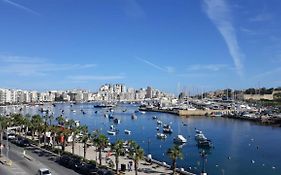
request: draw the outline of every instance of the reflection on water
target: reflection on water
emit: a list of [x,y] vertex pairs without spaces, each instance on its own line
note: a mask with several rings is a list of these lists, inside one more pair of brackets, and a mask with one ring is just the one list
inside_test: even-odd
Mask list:
[[[202,117],[182,118],[174,115],[161,113],[147,112],[145,114],[137,113],[137,120],[132,120],[131,115],[138,107],[130,105],[120,105],[114,109],[113,116],[121,120],[121,123],[117,125],[110,119],[103,116],[109,109],[94,108],[94,104],[78,104],[74,105],[66,104],[57,104],[55,107],[50,105],[27,107],[22,107],[21,113],[26,114],[43,114],[38,110],[42,108],[51,110],[55,117],[61,115],[64,110],[64,117],[72,118],[76,120],[80,120],[81,124],[86,124],[91,131],[98,129],[106,135],[112,124],[120,131],[116,136],[109,136],[111,143],[118,139],[129,140],[131,139],[136,141],[142,146],[146,153],[151,153],[153,158],[170,163],[170,161],[165,154],[167,150],[173,143],[173,139],[177,134],[181,134],[188,140],[186,144],[182,146],[184,159],[178,161],[178,166],[196,173],[202,171],[203,163],[201,155],[202,150],[197,147],[194,137],[195,133],[195,129],[199,129],[203,131],[206,137],[212,140],[215,147],[206,151],[206,169],[209,174],[226,174],[230,175],[243,174],[255,174],[259,175],[264,174],[281,174],[281,151],[280,147],[281,143],[281,128],[276,128],[268,126],[260,126],[250,122],[221,118],[210,118]],[[156,134],[157,123],[152,117],[156,115],[164,124],[170,124],[174,132],[165,139],[161,140],[157,139]],[[10,106],[8,107],[0,107],[0,113],[20,112],[20,107]],[[131,135],[125,134],[124,129],[132,131]],[[85,112],[84,115],[81,110]]]

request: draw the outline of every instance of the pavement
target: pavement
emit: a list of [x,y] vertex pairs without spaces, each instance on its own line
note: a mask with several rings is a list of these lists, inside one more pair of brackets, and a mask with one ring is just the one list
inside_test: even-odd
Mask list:
[[[171,174],[172,172],[173,171],[163,166],[159,166],[159,165],[154,163],[150,164],[143,160],[141,160],[139,164],[139,167],[138,174],[143,175],[151,174],[154,175],[158,175]],[[134,168],[134,164],[132,167],[132,171],[129,171],[127,166],[131,160],[132,159],[127,158],[127,156],[120,156],[119,161],[119,169],[121,169],[121,164],[125,164],[127,169],[124,173],[124,174],[129,175],[135,175]],[[99,163],[98,154],[95,150],[97,149],[93,146],[91,146],[87,149],[86,158],[86,159],[91,160],[95,160]],[[108,165],[106,160],[111,159],[114,163],[115,165],[115,159],[114,155],[108,153],[111,151],[108,152],[104,151],[106,152],[102,152],[102,164],[104,165]],[[77,155],[83,156],[83,144],[81,143],[76,143],[75,146],[74,153]],[[68,152],[72,152],[72,148],[71,146],[67,146],[65,150]]]
[[[46,168],[50,170],[52,174],[53,175],[80,175],[74,171],[64,167],[55,162],[55,161],[57,157],[52,154],[33,147],[30,147],[25,149],[17,146],[11,143],[8,144],[10,144],[10,148],[8,153],[8,157],[7,159],[6,152],[7,151],[4,147],[3,152],[4,157],[0,158],[2,159],[11,160],[12,162],[11,166],[10,166],[0,163],[0,175],[36,175],[39,169],[42,168]],[[25,156],[23,153],[24,149],[25,151]]]

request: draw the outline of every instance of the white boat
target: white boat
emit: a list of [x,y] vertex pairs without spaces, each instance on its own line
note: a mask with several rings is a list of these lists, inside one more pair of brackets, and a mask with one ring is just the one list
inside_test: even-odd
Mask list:
[[110,128],[112,130],[114,130],[115,129],[113,125],[111,125]]
[[160,125],[162,124],[162,121],[158,120],[157,119],[157,124]]
[[202,131],[197,129],[195,130],[197,134],[202,134]]
[[109,117],[108,114],[104,114],[104,117],[107,118]]
[[114,131],[108,131],[106,132],[110,135],[116,135],[116,132]]
[[143,111],[140,111],[141,114],[145,114],[147,112]]
[[178,135],[176,136],[178,137],[174,138],[174,142],[176,143],[183,144],[181,143],[186,143],[187,142],[186,137],[185,139],[182,135]]
[[124,130],[125,134],[126,134],[130,135],[131,133],[131,131],[129,130]]
[[199,133],[195,135],[195,139],[199,141],[199,140],[203,141],[201,140],[207,140],[207,139],[203,133]]
[[162,133],[157,133],[157,138],[162,139],[166,139],[167,137],[167,135]]
[[157,116],[153,116],[152,119],[155,119],[153,120],[157,119]]
[[71,112],[76,113],[76,111],[74,110]]

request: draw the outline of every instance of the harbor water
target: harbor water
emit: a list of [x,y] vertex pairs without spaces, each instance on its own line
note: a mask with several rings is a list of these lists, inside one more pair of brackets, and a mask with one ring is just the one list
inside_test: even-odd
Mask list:
[[[110,142],[114,142],[118,139],[127,140],[134,140],[142,146],[146,154],[152,154],[153,159],[166,162],[170,165],[171,161],[166,154],[168,148],[172,146],[173,142],[173,138],[180,134],[187,138],[187,143],[181,146],[184,155],[182,160],[178,160],[177,166],[183,168],[188,171],[199,174],[203,166],[203,161],[200,155],[201,149],[199,149],[194,138],[195,133],[195,129],[202,130],[206,137],[212,140],[215,147],[204,151],[208,154],[205,163],[205,168],[208,174],[213,175],[224,174],[229,175],[246,174],[265,175],[263,174],[274,175],[281,175],[281,127],[262,126],[252,122],[218,117],[214,118],[206,117],[195,117],[183,118],[176,115],[156,112],[136,113],[137,119],[132,120],[131,115],[139,108],[136,105],[122,104],[114,108],[112,113],[114,117],[120,119],[121,124],[114,124],[113,120],[105,117],[103,115],[110,112],[105,108],[94,108],[95,103],[83,103],[72,105],[69,103],[62,103],[54,106],[46,104],[42,106],[26,106],[22,107],[21,113],[34,115],[35,114],[45,115],[38,110],[42,108],[49,109],[54,113],[54,117],[61,115],[64,109],[64,116],[70,119],[79,120],[82,125],[87,125],[90,132],[98,129],[110,138]],[[156,136],[157,132],[162,132],[162,127],[159,126],[160,130],[156,131],[157,123],[152,117],[155,116],[165,124],[170,124],[174,132],[165,139],[159,140]],[[0,107],[0,113],[19,112],[20,107],[8,106],[6,107]],[[120,131],[116,136],[107,135],[107,132],[112,124]],[[131,131],[130,135],[124,133],[126,129]],[[85,115],[80,111],[85,111]]]

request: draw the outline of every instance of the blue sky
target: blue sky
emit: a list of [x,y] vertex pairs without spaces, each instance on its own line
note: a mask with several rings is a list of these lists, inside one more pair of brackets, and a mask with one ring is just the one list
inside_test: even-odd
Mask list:
[[0,0],[0,87],[42,90],[53,89],[64,89],[81,88],[95,90],[103,83],[124,83],[131,87],[145,87],[149,85],[165,91],[177,92],[178,88],[190,91],[229,88],[243,89],[248,87],[273,86],[281,86],[281,42],[280,0],[127,0],[85,0],[81,1],[69,0]]

